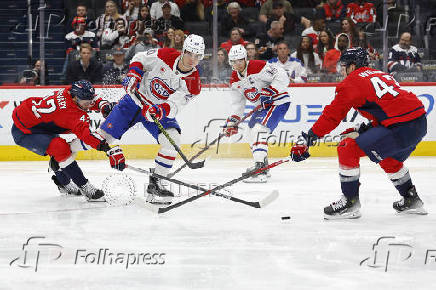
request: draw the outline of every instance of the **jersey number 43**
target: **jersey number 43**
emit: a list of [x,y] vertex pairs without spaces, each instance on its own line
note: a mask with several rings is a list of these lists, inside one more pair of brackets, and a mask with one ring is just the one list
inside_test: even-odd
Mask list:
[[[375,90],[375,93],[379,99],[383,98],[386,94],[389,94],[395,97],[400,93],[395,89],[400,89],[400,85],[399,84],[392,76],[388,75],[383,75],[384,80],[379,77],[372,77],[370,80]],[[388,85],[391,84],[393,85]]]
[[33,104],[32,109],[32,110],[34,114],[37,118],[41,118],[41,114],[48,114],[53,112],[56,110],[56,106],[54,98],[48,99],[52,96],[48,96],[38,102],[36,101],[32,101]]

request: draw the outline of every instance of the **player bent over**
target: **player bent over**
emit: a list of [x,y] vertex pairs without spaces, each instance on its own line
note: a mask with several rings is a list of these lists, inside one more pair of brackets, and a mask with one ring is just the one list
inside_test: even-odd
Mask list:
[[[114,108],[103,124],[99,128],[98,132],[107,139],[109,143],[116,139],[121,139],[122,135],[136,123],[140,122],[156,140],[161,145],[155,160],[155,173],[166,176],[172,167],[177,154],[175,149],[153,121],[152,116],[158,119],[173,140],[179,145],[181,129],[175,117],[181,109],[185,105],[195,96],[200,93],[200,79],[196,67],[204,55],[204,41],[201,36],[190,34],[184,42],[182,53],[172,48],[153,49],[138,53],[134,56],[130,64],[130,68],[126,78],[123,83],[127,93]],[[157,204],[169,204],[174,196],[172,192],[164,188],[163,184],[155,176],[150,176],[149,184],[147,188],[147,202]]]
[[[110,148],[105,139],[97,133],[90,132],[88,110],[100,110],[105,117],[110,112],[112,105],[108,102],[99,98],[95,100],[95,90],[91,83],[85,80],[81,80],[73,83],[70,88],[57,91],[52,95],[45,97],[32,97],[25,100],[13,111],[12,135],[16,144],[42,156],[51,155],[50,166],[56,175],[52,177],[61,192],[69,194],[84,195],[90,200],[105,200],[103,191],[94,187],[86,178],[75,160],[76,151],[87,150],[87,145],[100,151],[105,151],[110,160],[111,166],[119,170],[123,170],[125,166],[125,160],[121,149],[117,146]],[[58,135],[68,133],[73,133],[79,138],[68,143]]]
[[[235,45],[230,49],[229,56],[229,62],[233,69],[230,84],[232,89],[231,114],[227,119],[223,132],[229,137],[239,132],[236,123],[242,118],[245,106],[247,101],[255,106],[261,104],[262,108],[253,114],[248,124],[249,130],[249,140],[254,160],[254,167],[248,169],[247,172],[263,167],[267,165],[267,160],[268,148],[267,139],[283,118],[289,108],[290,102],[290,98],[287,91],[289,80],[285,71],[281,68],[277,68],[264,61],[258,60],[253,60],[247,61],[247,53],[245,49],[242,45]],[[256,183],[263,183],[267,182],[268,172],[264,171],[247,179],[243,182]]]
[[336,87],[336,96],[330,105],[326,106],[321,116],[307,133],[302,133],[306,144],[297,144],[292,147],[291,156],[294,161],[301,161],[309,157],[308,148],[317,139],[334,130],[352,107],[357,110],[365,117],[371,120],[370,124],[355,128],[351,128],[342,133],[346,138],[341,141],[337,149],[339,161],[339,174],[343,196],[339,200],[324,208],[324,215],[326,219],[360,218],[359,179],[360,174],[359,161],[360,157],[367,156],[374,162],[378,163],[386,173],[401,196],[401,200],[393,203],[393,208],[399,213],[427,214],[409,175],[409,171],[403,164],[426,134],[427,130],[426,112],[422,103],[413,93],[403,90],[391,75],[368,67],[368,55],[365,49],[357,48],[345,50],[340,59],[343,74],[347,77]]

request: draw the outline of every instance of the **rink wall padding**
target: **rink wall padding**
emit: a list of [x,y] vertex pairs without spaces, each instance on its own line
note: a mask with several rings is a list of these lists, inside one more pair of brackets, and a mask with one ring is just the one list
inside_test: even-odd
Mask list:
[[[182,149],[188,156],[199,151],[204,144],[211,141],[217,137],[225,120],[230,113],[230,90],[225,86],[211,86],[203,87],[201,94],[190,102],[179,115],[177,119],[182,129]],[[269,157],[280,157],[287,156],[291,145],[303,131],[307,131],[322,113],[323,108],[331,102],[334,96],[335,84],[298,84],[289,88],[292,102],[288,112],[269,140]],[[23,100],[32,96],[45,96],[63,87],[56,86],[36,87],[0,87],[0,161],[25,160],[48,160],[48,158],[39,156],[25,149],[15,145],[10,132],[12,121],[11,115],[14,108]],[[419,96],[427,111],[428,125],[428,133],[423,142],[419,144],[413,155],[418,156],[436,156],[436,117],[434,111],[434,96],[436,96],[436,83],[408,83],[402,85]],[[151,159],[155,157],[159,147],[154,140],[141,124],[137,124],[123,136],[119,143],[125,152],[127,158],[134,159]],[[206,155],[212,158],[238,158],[251,157],[251,153],[246,139],[247,127],[245,123],[238,135],[231,138],[223,138],[219,145],[210,149]],[[311,148],[311,156],[336,156],[336,147],[338,143],[338,134],[356,123],[366,121],[353,110],[330,135],[316,146]],[[97,94],[114,102],[123,96],[123,89],[118,86],[105,87],[97,86]],[[94,150],[79,152],[78,159],[106,159],[105,154]],[[95,130],[103,120],[99,113],[90,113],[91,121],[91,129]],[[246,106],[245,112],[249,112],[254,106]],[[67,140],[74,138],[74,135],[64,135]]]

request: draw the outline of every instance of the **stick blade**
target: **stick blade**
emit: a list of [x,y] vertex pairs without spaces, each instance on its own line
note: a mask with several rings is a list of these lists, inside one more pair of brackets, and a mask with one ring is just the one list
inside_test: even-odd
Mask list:
[[205,160],[202,161],[194,163],[190,163],[190,165],[188,162],[188,167],[192,169],[194,169],[203,168],[205,164]]
[[260,208],[264,208],[265,207],[271,203],[278,198],[279,194],[279,191],[277,190],[273,190],[271,193],[262,200],[259,202]]

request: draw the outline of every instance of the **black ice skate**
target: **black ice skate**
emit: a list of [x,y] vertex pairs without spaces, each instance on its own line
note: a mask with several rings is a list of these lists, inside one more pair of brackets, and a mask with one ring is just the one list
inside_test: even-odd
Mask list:
[[[266,183],[267,181],[267,174],[266,170],[265,170],[261,172],[253,175],[248,178],[243,180],[243,182],[248,183]],[[248,169],[244,174],[246,174],[264,167],[266,166],[264,162],[255,162],[255,166],[253,167]]]
[[71,181],[66,185],[62,185],[59,181],[55,175],[54,174],[51,178],[58,188],[59,192],[64,195],[69,195],[80,196],[81,194],[79,187],[73,182]]
[[361,205],[358,197],[352,199],[348,199],[343,195],[340,200],[332,203],[328,206],[324,208],[324,219],[328,220],[339,219],[355,219],[361,217],[360,209]]
[[85,196],[88,200],[90,202],[104,202],[106,201],[104,197],[104,192],[100,189],[95,188],[89,181],[88,182],[80,187],[80,190],[83,196]]
[[147,189],[148,196],[147,194],[146,202],[153,204],[164,205],[170,205],[172,202],[173,197],[174,199],[174,194],[170,191],[164,188],[164,187],[161,182],[157,177],[150,175],[149,182]]
[[409,190],[407,194],[409,194],[407,196],[403,196],[401,200],[393,203],[393,208],[400,214],[418,214],[425,215],[428,213],[427,212],[423,207],[424,204],[417,194],[415,186],[412,186]]

